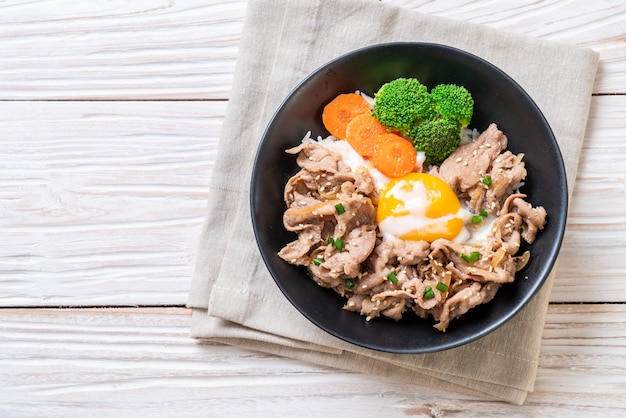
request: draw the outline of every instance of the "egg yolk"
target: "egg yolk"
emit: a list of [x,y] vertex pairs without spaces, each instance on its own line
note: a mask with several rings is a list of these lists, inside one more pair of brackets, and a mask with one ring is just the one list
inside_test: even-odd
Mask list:
[[410,173],[410,174],[391,180],[383,191],[379,200],[377,212],[377,219],[381,233],[392,235],[400,239],[410,241],[418,241],[422,240],[431,242],[439,238],[452,240],[457,237],[463,228],[464,222],[462,214],[462,205],[448,184],[436,176],[424,173]]

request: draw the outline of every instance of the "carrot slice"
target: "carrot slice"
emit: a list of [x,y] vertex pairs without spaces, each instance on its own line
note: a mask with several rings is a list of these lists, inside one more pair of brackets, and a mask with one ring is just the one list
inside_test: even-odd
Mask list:
[[368,112],[355,116],[347,126],[346,133],[346,140],[362,157],[370,157],[373,155],[377,138],[379,136],[387,133],[387,128]]
[[389,177],[399,177],[407,174],[413,171],[416,166],[416,151],[412,143],[408,140],[394,133],[388,133],[378,136],[376,141],[376,145],[371,161],[376,168],[385,175]]
[[357,115],[371,111],[370,107],[366,100],[359,94],[355,93],[347,93],[339,95],[324,107],[322,115],[322,122],[330,134],[340,139],[345,139],[347,126],[352,119]]

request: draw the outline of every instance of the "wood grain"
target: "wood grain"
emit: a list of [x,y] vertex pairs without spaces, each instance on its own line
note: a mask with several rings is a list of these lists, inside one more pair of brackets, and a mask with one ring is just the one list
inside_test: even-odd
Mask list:
[[52,0],[0,2],[0,38],[3,46],[0,50],[0,78],[3,84],[0,94],[0,99],[10,100],[21,99],[123,100],[138,99],[226,99],[229,93],[246,3],[240,0],[185,0],[64,2],[62,6]]
[[[558,274],[552,294],[552,301],[569,302],[587,301],[620,302],[626,301],[626,282],[623,275],[626,270],[626,217],[623,209],[626,205],[626,171],[623,166],[626,156],[626,143],[621,132],[626,108],[626,96],[605,96],[593,98],[587,130],[588,134],[584,142],[564,240],[560,255]],[[612,289],[608,293],[602,289]]]
[[[54,0],[0,2],[0,79],[4,85],[0,92],[0,100],[51,100],[228,99],[246,5],[244,0],[185,0],[66,2],[60,8]],[[602,60],[595,86],[595,93],[619,93],[619,87],[626,85],[626,43],[625,39],[626,3],[612,0],[537,1],[525,0],[515,2],[514,8],[508,0],[459,2],[451,0],[426,1],[384,0],[390,4],[417,11],[557,41],[589,47],[599,52]]]
[[225,109],[225,102],[0,102],[0,161],[0,234],[8,239],[0,240],[0,276],[2,280],[0,306],[80,306],[89,305],[184,304],[195,257],[195,245],[205,213],[209,177],[216,150],[218,132]]
[[[0,175],[0,236],[11,238],[0,241],[0,306],[69,306],[182,305],[186,302],[195,256],[195,245],[205,213],[208,185],[226,102],[141,101],[137,102],[0,102]],[[626,153],[622,125],[626,107],[626,96],[598,96],[593,98],[588,137],[585,142],[552,299],[556,302],[621,302],[626,300],[626,282],[622,280],[626,265],[626,219],[622,213],[626,203],[626,173],[622,168]]]
[[0,416],[31,416],[38,406],[45,406],[45,416],[110,416],[140,411],[145,415],[171,416],[184,410],[185,416],[251,416],[270,404],[273,416],[419,416],[442,417],[456,415],[466,417],[499,416],[616,416],[626,413],[626,401],[622,396],[626,378],[626,307],[619,305],[550,306],[535,391],[521,407],[465,395],[330,369],[261,353],[215,344],[205,346],[197,344],[188,337],[190,314],[186,309],[81,309],[58,310],[0,309]]

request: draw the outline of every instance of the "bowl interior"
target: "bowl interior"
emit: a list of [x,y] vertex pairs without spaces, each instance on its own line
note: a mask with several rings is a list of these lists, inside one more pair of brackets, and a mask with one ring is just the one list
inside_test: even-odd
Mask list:
[[[253,226],[260,252],[273,278],[288,300],[309,320],[332,335],[357,345],[375,350],[400,353],[420,353],[438,351],[465,344],[489,333],[514,316],[540,288],[549,274],[561,244],[566,219],[567,193],[564,167],[559,149],[548,123],[536,105],[517,83],[496,67],[477,57],[462,51],[441,45],[417,43],[395,43],[370,46],[340,57],[319,68],[294,89],[280,107],[267,127],[258,150],[251,182],[251,206]],[[539,233],[531,248],[531,262],[518,274],[514,283],[504,285],[490,303],[476,307],[460,318],[453,320],[445,334],[433,328],[434,320],[409,316],[397,322],[382,318],[367,322],[362,315],[341,310],[345,300],[331,290],[320,287],[309,278],[305,269],[289,265],[277,256],[281,248],[296,237],[284,229],[282,219],[286,207],[282,196],[287,179],[298,171],[294,156],[285,154],[285,149],[298,145],[308,130],[315,137],[328,135],[320,121],[323,106],[340,93],[360,91],[372,96],[382,84],[399,77],[416,77],[430,88],[442,83],[451,83],[465,86],[475,98],[475,108],[470,127],[483,131],[494,121],[507,136],[512,153],[523,153],[528,175],[522,189],[532,204],[544,206],[548,214],[546,228]]]

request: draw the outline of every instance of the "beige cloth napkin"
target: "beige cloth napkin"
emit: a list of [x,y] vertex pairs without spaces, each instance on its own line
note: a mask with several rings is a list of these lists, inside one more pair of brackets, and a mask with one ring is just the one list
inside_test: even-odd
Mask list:
[[554,273],[538,295],[522,312],[500,329],[470,344],[442,352],[417,355],[381,353],[351,345],[324,333],[298,313],[283,296],[267,272],[256,247],[249,214],[249,184],[253,159],[262,132],[282,100],[302,78],[332,58],[359,47],[388,41],[416,41],[442,43],[469,51],[497,65],[520,83],[539,105],[555,132],[565,159],[570,194],[573,187],[587,119],[598,56],[592,50],[532,38],[463,22],[449,20],[394,7],[376,0],[249,0],[233,85],[211,182],[207,217],[200,243],[188,306],[193,308],[192,337],[255,349],[347,370],[485,396],[520,404],[533,389],[545,316]]

